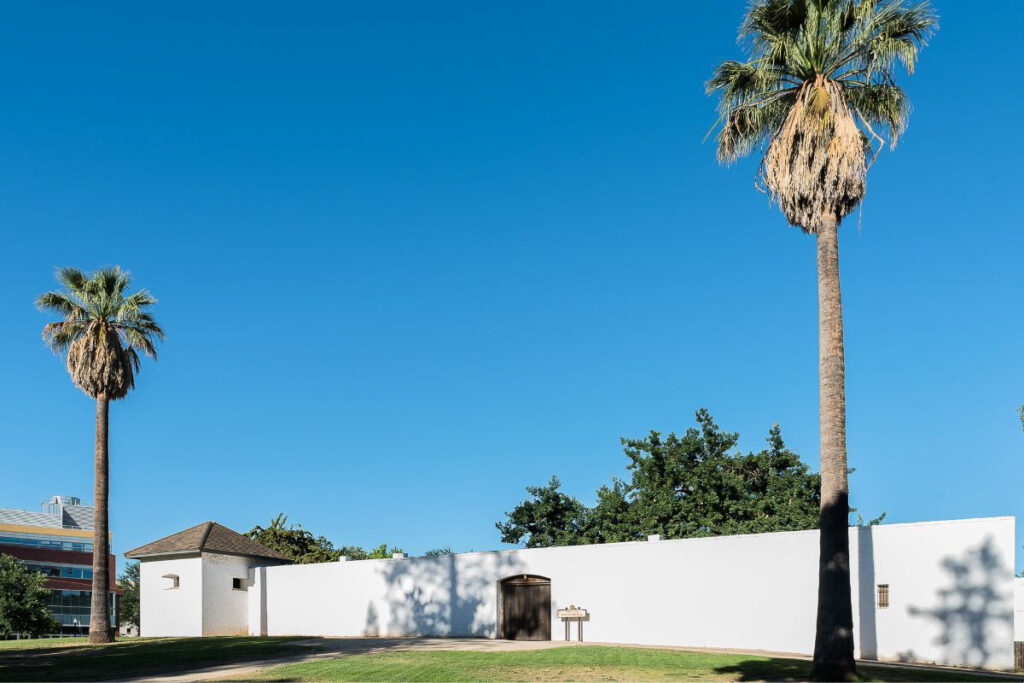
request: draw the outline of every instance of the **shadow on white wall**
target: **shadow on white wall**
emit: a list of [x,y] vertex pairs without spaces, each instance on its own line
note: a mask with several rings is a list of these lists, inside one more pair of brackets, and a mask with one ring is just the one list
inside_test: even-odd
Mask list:
[[[389,621],[384,632],[420,635],[495,637],[497,626],[497,586],[493,577],[504,577],[524,571],[523,563],[509,553],[490,552],[465,555],[449,555],[405,561],[386,562],[381,570],[387,590]],[[367,614],[367,631],[380,632],[377,613]]]
[[[951,583],[937,591],[938,606],[931,608],[907,607],[912,616],[920,616],[936,621],[941,628],[941,635],[934,641],[944,651],[945,661],[985,667],[995,658],[989,644],[1002,641],[989,631],[1009,623],[1008,634],[1012,632],[1012,596],[1005,594],[1000,586],[1011,585],[1012,571],[1001,559],[995,547],[994,539],[989,536],[980,545],[957,557],[945,557],[941,563]],[[914,651],[907,651],[899,657],[908,661],[914,660]]]

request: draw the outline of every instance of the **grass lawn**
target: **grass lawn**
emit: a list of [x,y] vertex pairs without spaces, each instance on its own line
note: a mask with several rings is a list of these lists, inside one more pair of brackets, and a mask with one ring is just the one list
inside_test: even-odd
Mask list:
[[86,643],[87,637],[71,637],[49,638],[18,640],[0,640],[0,658],[5,650],[23,650],[49,648],[69,647]]
[[[756,656],[620,647],[574,646],[530,651],[488,652],[456,651],[411,651],[345,656],[277,667],[262,672],[248,680],[287,681],[506,681],[537,680],[740,680],[807,680],[811,665],[807,661]],[[867,680],[900,681],[967,681],[980,679],[968,673],[861,666],[860,673]]]
[[90,646],[84,638],[47,639],[12,641],[0,641],[0,681],[87,681],[152,674],[279,657],[308,652],[309,648],[297,645],[289,638],[214,637],[210,638],[141,639],[137,638],[119,640],[113,644]]

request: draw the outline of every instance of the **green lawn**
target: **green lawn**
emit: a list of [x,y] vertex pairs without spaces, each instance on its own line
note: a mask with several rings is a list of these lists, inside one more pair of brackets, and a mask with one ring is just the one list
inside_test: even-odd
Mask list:
[[189,639],[122,639],[113,644],[92,646],[84,639],[73,638],[12,641],[0,641],[0,681],[87,681],[152,674],[273,658],[309,652],[310,648],[297,645],[289,638],[216,637]]
[[0,640],[0,658],[4,650],[21,650],[49,648],[69,647],[86,643],[87,637],[81,637],[42,638],[38,639],[16,640]]
[[[641,680],[807,680],[811,665],[807,661],[767,657],[620,647],[575,646],[519,652],[413,651],[345,656],[271,668],[250,679],[273,681],[426,681]],[[980,679],[967,673],[862,666],[859,673],[867,680],[900,681],[967,681]]]
[[[246,679],[281,681],[478,681],[559,680],[807,680],[810,663],[800,660],[755,656],[623,647],[568,646],[541,650],[496,652],[420,650],[348,655],[270,668]],[[0,642],[0,681],[100,680],[140,676],[312,654],[321,650],[288,638],[221,637],[188,639],[125,639],[110,645],[90,646],[83,638]],[[860,671],[866,680],[901,681],[955,681],[980,680],[969,672],[861,666]]]

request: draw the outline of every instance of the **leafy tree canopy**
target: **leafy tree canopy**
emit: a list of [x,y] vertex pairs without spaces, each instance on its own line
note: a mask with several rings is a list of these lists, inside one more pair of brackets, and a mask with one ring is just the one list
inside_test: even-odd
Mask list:
[[266,527],[254,526],[246,535],[267,548],[275,550],[289,557],[297,563],[307,563],[328,562],[336,560],[342,553],[340,549],[335,549],[332,543],[323,536],[315,536],[300,525],[289,525],[285,514],[281,513]]
[[134,626],[137,630],[141,627],[140,620],[140,563],[136,561],[128,561],[117,581],[117,585],[123,592],[118,601],[121,624]]
[[366,555],[365,559],[386,559],[390,558],[397,553],[403,553],[404,551],[400,548],[393,546],[389,550],[386,543],[382,543],[381,545],[371,550]]
[[10,555],[0,554],[0,635],[26,634],[32,637],[55,631],[59,626],[45,607],[51,591],[45,587],[45,577],[41,572],[31,571],[26,566]]
[[705,408],[696,412],[697,426],[689,428],[682,435],[651,432],[643,439],[621,439],[631,475],[629,482],[616,479],[596,492],[597,503],[591,508],[560,490],[559,478],[553,477],[546,486],[526,488],[529,496],[496,525],[506,543],[525,543],[526,547],[536,547],[641,540],[651,533],[676,538],[816,528],[818,522],[820,479],[784,443],[778,425],[769,430],[766,448],[756,453],[732,453],[739,434],[722,431]]
[[286,516],[282,512],[266,527],[256,525],[245,535],[266,547],[280,552],[299,564],[337,561],[343,555],[352,560],[377,559],[388,557],[401,550],[393,547],[389,552],[386,543],[368,552],[359,546],[352,545],[334,546],[332,542],[322,535],[316,536],[300,524],[288,525]]

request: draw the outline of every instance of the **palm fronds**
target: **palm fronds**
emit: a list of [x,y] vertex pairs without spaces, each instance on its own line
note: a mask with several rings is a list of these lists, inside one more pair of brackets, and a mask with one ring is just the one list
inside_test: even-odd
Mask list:
[[[920,50],[937,28],[937,18],[928,0],[909,3],[905,0],[753,0],[740,28],[739,40],[747,52],[747,60],[720,62],[705,87],[719,98],[719,117],[711,131],[716,135],[718,160],[728,164],[758,149],[764,154],[759,177],[792,223],[812,233],[824,213],[841,220],[863,197],[871,142],[894,146],[906,127],[910,111],[908,99],[894,78],[897,65],[912,73]],[[816,177],[820,187],[810,187]],[[811,144],[822,148],[813,152]]]
[[117,267],[102,269],[90,274],[74,268],[60,268],[56,278],[64,287],[64,291],[51,291],[36,297],[37,308],[59,314],[62,318],[43,327],[43,338],[54,352],[66,356],[67,367],[76,386],[93,398],[103,396],[112,400],[123,398],[134,386],[134,378],[140,367],[139,351],[155,360],[157,344],[165,338],[165,334],[147,309],[157,302],[145,289],[125,296],[131,281],[129,274]]

